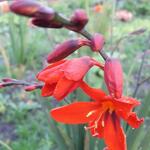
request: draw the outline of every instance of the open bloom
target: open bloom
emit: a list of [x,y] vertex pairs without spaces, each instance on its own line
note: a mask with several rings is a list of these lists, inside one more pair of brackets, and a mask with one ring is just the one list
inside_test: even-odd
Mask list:
[[71,60],[62,60],[52,64],[47,67],[43,70],[37,75],[37,79],[44,82],[45,84],[43,88],[42,89],[42,96],[54,96],[57,100],[61,100],[68,94],[73,91],[82,83],[82,79],[83,79],[85,75],[91,67],[95,65],[100,67],[102,68],[103,66],[96,61],[91,58],[87,56],[86,56],[79,58],[75,58]]
[[88,102],[75,102],[69,105],[57,108],[51,110],[51,115],[56,121],[69,124],[81,124],[88,123],[88,127],[85,127],[86,130],[90,130],[91,134],[96,137],[101,138],[103,138],[109,150],[126,150],[126,141],[125,134],[121,125],[120,121],[121,119],[125,120],[128,124],[134,128],[138,128],[144,120],[143,118],[141,119],[138,118],[135,112],[132,112],[132,109],[136,106],[140,105],[140,101],[139,103],[135,98],[122,96],[122,91],[123,81],[121,64],[120,64],[119,60],[113,59],[107,59],[104,68],[104,75],[105,79],[110,95],[106,95],[102,90],[89,87],[86,83],[82,82],[80,86],[84,91],[85,93],[91,97],[94,101]]
[[121,126],[120,120],[123,119],[130,125],[134,128],[138,128],[143,121],[143,119],[139,119],[136,114],[137,113],[132,112],[132,109],[136,106],[140,104],[136,99],[129,97],[122,97],[119,99],[114,98],[110,96],[108,96],[102,91],[98,89],[91,88],[83,82],[80,86],[94,101],[88,102],[75,102],[71,104],[53,109],[52,109],[50,113],[51,115],[56,121],[68,124],[83,124],[88,123],[88,126],[84,128],[91,131],[92,136],[99,138],[103,138],[109,150],[126,150],[126,141],[125,134],[122,127]]

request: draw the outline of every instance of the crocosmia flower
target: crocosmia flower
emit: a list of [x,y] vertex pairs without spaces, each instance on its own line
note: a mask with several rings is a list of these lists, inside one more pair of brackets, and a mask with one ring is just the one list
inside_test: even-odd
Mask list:
[[64,42],[61,44],[57,45],[53,51],[48,55],[47,59],[48,63],[52,63],[60,60],[63,59],[75,51],[81,47],[85,45],[90,45],[90,41],[85,39],[70,39],[72,40],[68,40]]
[[83,124],[87,123],[89,125],[85,127],[85,130],[90,130],[91,133],[93,137],[102,138],[103,138],[109,150],[127,150],[126,141],[126,137],[122,127],[121,126],[121,119],[125,120],[132,128],[138,128],[144,120],[143,118],[139,119],[136,114],[135,112],[132,112],[133,108],[141,104],[140,103],[140,102],[135,99],[131,97],[122,96],[119,98],[113,97],[110,95],[106,95],[102,90],[89,87],[86,83],[82,82],[80,86],[84,91],[87,94],[94,100],[90,102],[75,102],[71,104],[53,109],[52,109],[50,113],[51,115],[56,121],[68,124]]
[[51,110],[51,115],[56,121],[69,124],[81,124],[88,123],[88,126],[84,128],[91,131],[92,136],[99,138],[103,138],[109,150],[125,150],[127,149],[126,144],[126,137],[120,122],[121,120],[122,119],[126,121],[132,128],[138,128],[144,120],[143,118],[141,119],[138,118],[135,112],[132,112],[133,108],[141,104],[140,103],[140,102],[135,99],[131,97],[127,97],[122,95],[123,78],[122,68],[120,63],[119,60],[115,59],[107,59],[104,68],[104,73],[105,81],[109,91],[110,95],[106,95],[103,91],[99,89],[95,89],[90,87],[84,82],[81,83],[80,86],[84,91],[89,96],[94,100],[90,102],[75,102],[69,105],[57,108]]
[[95,65],[102,68],[103,66],[96,61],[91,58],[87,56],[86,56],[79,58],[75,58],[71,60],[62,60],[52,64],[47,67],[43,70],[37,75],[37,79],[44,82],[45,84],[43,88],[42,89],[42,96],[54,96],[57,100],[61,100],[68,94],[73,91],[81,84],[83,79],[85,75],[89,70],[89,69]]

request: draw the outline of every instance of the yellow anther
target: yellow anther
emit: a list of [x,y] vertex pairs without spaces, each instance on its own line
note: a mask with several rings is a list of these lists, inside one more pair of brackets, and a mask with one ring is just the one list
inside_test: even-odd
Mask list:
[[94,137],[99,135],[99,133],[96,133],[92,135]]
[[91,111],[85,116],[87,117],[91,116],[95,111]]
[[101,125],[102,123],[102,127],[106,126],[105,125],[104,121],[103,119]]

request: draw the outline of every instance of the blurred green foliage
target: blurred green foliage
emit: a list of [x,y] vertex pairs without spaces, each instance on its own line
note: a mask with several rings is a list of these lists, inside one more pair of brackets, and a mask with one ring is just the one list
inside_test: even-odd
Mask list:
[[[0,129],[1,133],[0,138],[0,150],[69,150],[98,150],[104,147],[103,141],[92,138],[88,132],[85,132],[83,126],[72,126],[59,124],[53,121],[49,116],[49,111],[54,105],[58,106],[66,103],[62,102],[58,104],[51,98],[43,100],[38,92],[26,93],[20,89],[8,88],[0,91]],[[69,0],[44,1],[40,0],[43,4],[48,5],[68,17],[69,17],[75,9],[82,8],[87,11],[89,18],[89,23],[87,26],[88,31],[92,33],[97,32],[103,33],[106,38],[106,44],[104,48],[108,55],[121,58],[124,70],[124,95],[132,96],[137,85],[138,70],[139,70],[142,59],[143,53],[150,48],[150,30],[149,26],[150,22],[148,14],[150,14],[149,0],[138,0],[134,1],[130,0],[124,1],[119,1],[112,4],[113,0],[100,1],[80,0],[81,1]],[[23,79],[30,81],[35,80],[36,73],[44,67],[46,63],[45,60],[46,55],[51,51],[55,45],[70,38],[75,38],[80,36],[72,32],[64,29],[58,30],[46,29],[38,28],[30,26],[27,18],[8,13],[8,14],[0,14],[0,78],[7,76]],[[150,124],[149,94],[150,86],[149,81],[142,83],[137,92],[136,97],[142,102],[141,106],[136,110],[141,117],[145,117],[145,124],[139,129],[134,130],[128,127],[127,136],[128,146],[129,150],[149,150]],[[92,86],[105,88],[103,81],[103,73],[96,68],[92,68],[88,73],[86,79]],[[115,19],[115,14],[116,10],[124,8],[130,10],[136,16],[129,22],[121,22]],[[142,81],[150,76],[149,72],[150,62],[149,53],[148,52],[145,58],[141,76],[140,79]],[[82,47],[79,51],[74,53],[71,57],[78,57],[86,54],[92,56],[98,60],[103,61],[97,54],[93,54],[87,47]],[[68,99],[77,98],[81,100],[88,100],[88,97],[79,90],[68,96]],[[93,6],[98,3],[102,4],[104,8],[104,12],[93,12]],[[145,33],[137,34],[130,34],[134,31],[136,31],[140,29],[146,29]],[[123,127],[127,127],[125,123]]]

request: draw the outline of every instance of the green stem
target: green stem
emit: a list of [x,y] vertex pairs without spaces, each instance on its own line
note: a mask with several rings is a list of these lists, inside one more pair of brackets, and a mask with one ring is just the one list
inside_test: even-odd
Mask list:
[[8,150],[14,150],[12,148],[2,141],[0,139],[0,145],[1,145],[7,149]]
[[[73,24],[68,20],[59,14],[57,14],[55,19],[61,22],[65,25],[73,26]],[[80,34],[89,40],[91,40],[92,35],[86,30],[84,28],[83,30],[76,32],[79,33]],[[109,56],[105,55],[107,54],[101,51],[99,51],[100,55],[102,56],[105,61],[108,57]],[[77,31],[73,31],[75,32]]]

